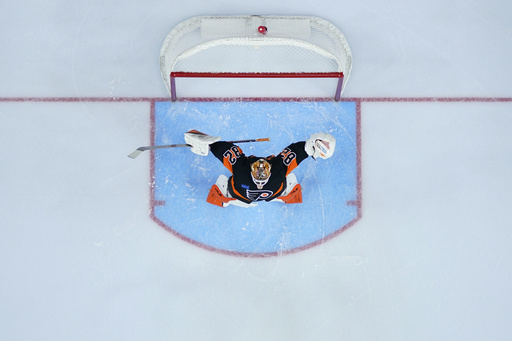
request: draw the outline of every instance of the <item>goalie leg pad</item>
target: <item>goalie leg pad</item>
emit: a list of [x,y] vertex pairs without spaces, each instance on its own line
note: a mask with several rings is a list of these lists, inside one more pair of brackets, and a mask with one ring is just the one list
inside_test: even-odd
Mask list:
[[281,196],[277,198],[286,204],[302,203],[302,195],[301,188],[300,184],[296,184],[289,193],[285,196]]
[[209,203],[222,207],[228,206],[231,201],[236,200],[230,196],[228,192],[228,178],[224,175],[220,175],[215,184],[211,188],[206,201]]
[[302,196],[301,187],[298,183],[295,174],[291,173],[286,177],[287,187],[280,197],[275,199],[287,204],[298,203],[302,203]]
[[236,200],[232,198],[228,198],[224,196],[219,188],[215,183],[211,188],[206,200],[208,203],[221,207],[225,207],[229,205],[231,201],[232,201]]
[[225,208],[228,205],[232,205],[245,208],[254,207],[258,205],[258,203],[254,202],[248,203],[250,204],[241,201],[237,199],[235,199],[224,205]]

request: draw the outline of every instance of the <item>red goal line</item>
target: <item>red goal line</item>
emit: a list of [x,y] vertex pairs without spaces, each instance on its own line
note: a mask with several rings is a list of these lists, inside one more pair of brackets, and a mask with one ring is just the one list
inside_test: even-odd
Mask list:
[[[343,97],[339,101],[348,102],[401,102],[405,103],[412,102],[488,102],[499,102],[503,103],[508,102],[512,102],[512,97]],[[3,102],[7,103],[12,102],[103,102],[109,103],[113,102],[145,102],[149,103],[160,102],[165,102],[170,99],[167,97],[0,97],[0,103]],[[253,101],[291,101],[295,100],[300,101],[304,98],[245,98],[242,100]],[[225,98],[187,98],[179,100],[191,101],[189,100],[202,101],[229,101],[235,99]],[[332,98],[310,98],[309,100],[313,101],[317,100],[324,101],[332,100]],[[237,102],[242,99],[236,98]]]

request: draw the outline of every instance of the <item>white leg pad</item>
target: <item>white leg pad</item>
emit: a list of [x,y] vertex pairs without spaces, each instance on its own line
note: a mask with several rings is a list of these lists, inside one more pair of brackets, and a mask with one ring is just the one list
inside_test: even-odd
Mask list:
[[287,185],[287,186],[286,190],[279,196],[285,196],[289,194],[296,184],[298,184],[295,174],[291,173],[286,177]]
[[257,206],[257,203],[253,202],[252,202],[248,204],[241,201],[237,199],[235,200],[233,200],[225,204],[224,203],[224,207],[231,205],[232,205],[245,208],[253,207]]
[[231,198],[231,196],[228,191],[228,181],[229,179],[224,175],[219,175],[218,179],[216,180],[216,184],[224,196],[228,198]]
[[[279,196],[283,197],[289,194],[296,184],[298,184],[295,174],[291,173],[286,177],[287,185],[286,190]],[[275,202],[284,203],[284,201],[282,199],[278,198],[274,199],[270,202]]]

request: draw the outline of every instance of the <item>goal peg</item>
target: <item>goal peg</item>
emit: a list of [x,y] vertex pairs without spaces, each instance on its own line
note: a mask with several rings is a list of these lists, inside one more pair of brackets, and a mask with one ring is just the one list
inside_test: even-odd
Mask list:
[[265,26],[259,26],[258,28],[258,32],[264,35],[267,33],[267,27]]

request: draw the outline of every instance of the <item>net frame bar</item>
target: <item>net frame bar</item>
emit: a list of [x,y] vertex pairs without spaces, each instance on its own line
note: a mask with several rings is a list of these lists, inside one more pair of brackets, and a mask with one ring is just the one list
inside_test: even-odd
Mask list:
[[340,101],[344,77],[344,72],[327,72],[305,73],[292,73],[248,72],[226,73],[228,72],[219,73],[197,72],[171,72],[170,77],[170,85],[171,99],[173,102],[177,100],[176,83],[175,79],[178,78],[338,78],[337,85],[334,97],[334,101]]

